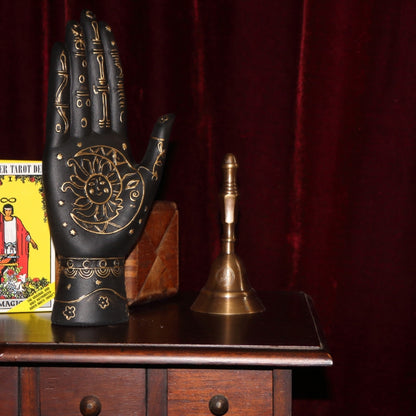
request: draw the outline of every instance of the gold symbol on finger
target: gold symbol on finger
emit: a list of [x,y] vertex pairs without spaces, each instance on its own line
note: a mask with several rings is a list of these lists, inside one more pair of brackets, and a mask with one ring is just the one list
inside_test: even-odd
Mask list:
[[85,13],[88,18],[93,19],[95,18],[95,16],[93,12],[88,10],[87,9],[86,13]]
[[94,42],[100,42],[100,37],[99,33],[98,24],[94,19],[91,23],[92,29],[93,27],[94,34],[94,38],[91,40]]
[[99,73],[98,82],[100,86],[106,86],[107,84],[106,78],[105,75],[104,62],[104,58],[102,54],[98,54],[96,58],[99,66]]
[[[122,124],[124,121],[125,98],[124,83],[123,79],[124,77],[123,70],[120,61],[119,53],[116,47],[114,47],[110,52],[111,58],[112,56],[114,66],[118,69],[118,74],[116,75],[117,83],[117,92],[120,112],[119,119]],[[112,45],[115,46],[115,43],[113,40]]]
[[71,29],[73,36],[73,40],[75,52],[74,55],[77,57],[85,58],[85,43],[80,25],[76,24],[74,24],[71,28]]
[[89,100],[90,102],[89,93],[87,89],[83,84],[80,89],[75,91],[76,105],[79,109],[80,108],[83,106],[83,100],[85,100],[85,103],[88,107],[89,105]]
[[93,88],[94,94],[100,94],[101,92],[102,104],[102,118],[98,120],[99,126],[100,128],[109,127],[111,126],[111,122],[109,118],[108,109],[108,87],[107,85],[105,89],[101,87],[98,87],[94,85]]
[[101,94],[102,104],[102,118],[98,122],[100,128],[108,127],[112,126],[109,118],[108,109],[108,94],[109,90],[107,82],[105,75],[104,63],[104,59],[103,54],[99,53],[96,58],[98,63],[99,69],[98,86],[94,85],[93,90],[95,95]]

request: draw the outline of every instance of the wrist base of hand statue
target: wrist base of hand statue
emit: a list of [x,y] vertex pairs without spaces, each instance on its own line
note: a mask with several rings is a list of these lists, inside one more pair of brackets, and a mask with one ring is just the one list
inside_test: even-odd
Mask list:
[[52,323],[60,325],[81,326],[93,326],[117,324],[127,322],[129,318],[124,279],[124,265],[125,259],[117,257],[111,258],[69,258],[59,257],[59,280],[52,315]]

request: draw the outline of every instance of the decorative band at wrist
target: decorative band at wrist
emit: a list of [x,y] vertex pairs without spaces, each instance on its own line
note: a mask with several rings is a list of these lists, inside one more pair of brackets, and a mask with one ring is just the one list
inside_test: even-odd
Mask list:
[[60,275],[63,275],[68,278],[76,278],[80,277],[84,279],[88,279],[94,277],[106,278],[109,277],[124,277],[124,266],[125,260],[123,257],[103,258],[85,258],[73,257],[75,258],[58,257]]

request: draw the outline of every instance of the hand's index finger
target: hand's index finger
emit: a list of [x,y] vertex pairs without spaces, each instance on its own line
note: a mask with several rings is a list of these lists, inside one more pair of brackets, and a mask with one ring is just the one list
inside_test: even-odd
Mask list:
[[69,60],[70,90],[70,131],[71,137],[81,138],[87,136],[91,130],[91,116],[90,112],[91,104],[88,77],[87,65],[84,36],[80,24],[76,22],[68,22],[66,30],[66,46],[68,53]]

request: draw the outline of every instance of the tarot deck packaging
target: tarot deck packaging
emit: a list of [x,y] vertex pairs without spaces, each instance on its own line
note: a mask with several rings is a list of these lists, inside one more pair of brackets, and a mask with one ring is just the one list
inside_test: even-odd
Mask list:
[[42,179],[42,162],[36,161],[0,160],[0,312],[20,312],[51,311],[55,290],[55,254],[50,235],[46,212]]

